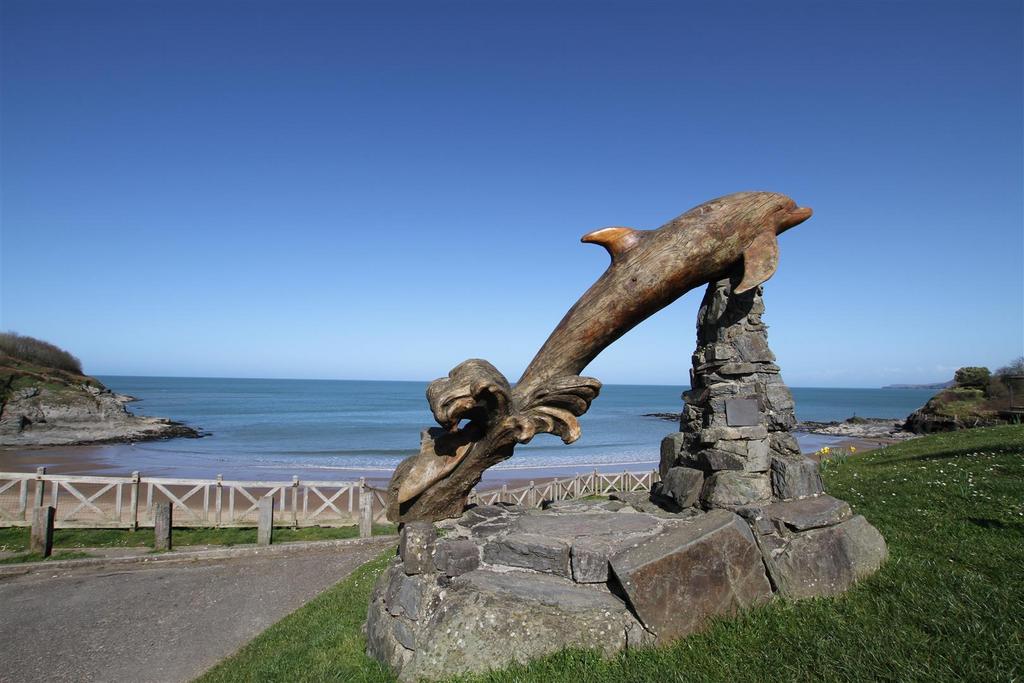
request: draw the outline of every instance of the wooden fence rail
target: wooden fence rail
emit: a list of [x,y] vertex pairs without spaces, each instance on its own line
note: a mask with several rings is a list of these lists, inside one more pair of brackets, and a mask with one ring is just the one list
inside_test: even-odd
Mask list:
[[[0,473],[0,527],[30,526],[32,508],[49,505],[56,509],[55,527],[60,528],[133,528],[153,526],[156,503],[172,504],[175,526],[210,527],[250,527],[258,524],[260,498],[270,496],[275,502],[275,524],[279,526],[344,526],[358,524],[362,497],[367,497],[373,522],[386,522],[387,490],[367,485],[364,478],[357,481],[300,481],[297,476],[286,482],[260,481],[230,481],[218,476],[214,479],[143,477],[137,472],[128,477],[53,475],[40,468],[34,473]],[[646,491],[658,480],[658,471],[606,473],[595,471],[515,488],[505,485],[499,488],[470,494],[470,503],[485,504],[506,503],[540,508],[546,501],[559,501],[615,492]]]
[[368,496],[373,521],[383,521],[385,517],[385,492],[367,485],[364,479],[356,481],[301,481],[296,477],[286,482],[262,481],[230,481],[218,476],[214,479],[143,477],[137,472],[128,477],[87,476],[46,474],[44,467],[33,473],[0,473],[0,526],[30,526],[31,508],[49,504],[56,509],[55,526],[59,528],[135,528],[153,526],[154,505],[163,502],[172,504],[175,526],[212,527],[257,526],[259,499],[271,495],[275,502],[275,523],[281,526],[346,526],[358,523],[361,496]]
[[526,486],[510,489],[506,484],[499,488],[482,492],[472,491],[468,502],[476,504],[492,504],[503,503],[523,505],[529,507],[542,507],[545,502],[549,502],[582,498],[592,495],[604,495],[615,492],[650,491],[654,483],[659,480],[659,474],[657,470],[641,472],[601,473],[596,469],[592,472],[583,473],[566,479],[555,479],[537,484],[532,481]]

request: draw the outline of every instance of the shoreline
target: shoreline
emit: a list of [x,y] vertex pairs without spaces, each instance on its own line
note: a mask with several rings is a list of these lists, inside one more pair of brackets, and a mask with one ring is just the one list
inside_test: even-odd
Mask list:
[[[365,478],[371,486],[386,487],[394,469],[387,468],[345,467],[247,463],[229,459],[167,462],[154,461],[152,453],[140,448],[138,459],[126,458],[122,443],[117,451],[103,445],[85,445],[0,449],[0,472],[32,473],[39,467],[46,467],[49,474],[93,476],[130,476],[133,471],[139,471],[143,476],[194,479],[214,479],[218,474],[231,481],[290,481],[294,475],[302,481],[351,481]],[[524,463],[492,468],[485,472],[479,488],[485,490],[507,484],[511,487],[528,485],[530,481],[541,482],[596,470],[603,473],[631,472],[657,470],[659,462],[653,458],[648,460],[625,460],[608,463],[588,463],[553,465]],[[893,439],[828,436],[830,448],[856,448],[858,452],[866,452],[897,442]],[[816,450],[805,450],[805,456],[814,457]]]

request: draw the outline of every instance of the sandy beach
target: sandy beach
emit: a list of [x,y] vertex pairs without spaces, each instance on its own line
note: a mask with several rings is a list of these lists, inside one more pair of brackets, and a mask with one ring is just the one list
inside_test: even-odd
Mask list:
[[[153,455],[166,457],[165,453],[148,451],[145,444],[136,444],[126,450],[126,446],[79,446],[0,450],[0,472],[33,472],[39,467],[46,467],[49,474],[105,476],[128,476],[136,470],[149,477],[213,478],[220,474],[227,480],[290,481],[294,475],[305,481],[349,481],[365,478],[371,486],[386,487],[392,471],[381,469],[307,469],[246,463],[231,459],[209,462],[162,462]],[[565,478],[596,469],[603,473],[650,471],[659,467],[655,460],[616,463],[593,466],[539,466],[519,465],[514,456],[505,468],[492,468],[486,471],[480,486],[482,490],[506,485],[513,487],[528,485],[532,481],[539,483],[556,478]],[[850,438],[836,440],[829,446],[834,449],[855,448],[859,455],[890,444],[894,440]],[[817,459],[815,452],[807,452],[808,456]]]
[[[347,481],[365,478],[371,486],[385,487],[390,479],[392,471],[376,469],[326,469],[307,470],[255,465],[246,466],[235,461],[228,461],[191,467],[187,464],[162,464],[154,462],[144,450],[140,450],[140,458],[124,458],[125,450],[123,445],[116,449],[103,446],[85,446],[0,450],[0,472],[33,472],[39,467],[46,467],[49,474],[105,476],[129,476],[136,470],[149,477],[201,478],[213,478],[218,474],[230,480],[290,481],[294,475],[305,481]],[[578,473],[594,471],[595,467],[516,466],[514,457],[509,468],[493,468],[485,472],[481,488],[495,488],[507,483],[511,487],[558,478],[571,477]],[[658,468],[656,461],[601,465],[596,467],[600,472],[646,471]],[[119,461],[110,459],[116,451]]]

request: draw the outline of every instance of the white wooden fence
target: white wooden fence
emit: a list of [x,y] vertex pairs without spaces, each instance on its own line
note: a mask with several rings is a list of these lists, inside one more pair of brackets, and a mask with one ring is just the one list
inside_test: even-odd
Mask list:
[[[257,525],[259,499],[271,495],[275,502],[275,524],[279,526],[345,526],[358,524],[361,501],[370,508],[370,515],[374,522],[386,522],[387,491],[367,485],[364,479],[356,481],[300,481],[297,476],[286,482],[225,480],[220,476],[214,479],[143,477],[137,472],[128,477],[61,475],[46,474],[43,467],[33,473],[0,473],[0,526],[30,526],[32,508],[48,504],[56,509],[55,526],[59,528],[132,528],[153,526],[154,504],[161,502],[172,503],[174,526],[213,527],[251,527]],[[469,503],[482,504],[508,503],[540,508],[545,501],[558,501],[616,492],[649,491],[658,478],[658,471],[605,473],[594,471],[514,488],[506,486],[481,492],[472,491]]]
[[373,520],[380,521],[385,517],[385,491],[368,486],[364,481],[301,481],[296,477],[287,482],[225,480],[220,476],[214,479],[143,477],[137,472],[128,477],[61,475],[46,474],[43,467],[33,473],[0,473],[0,526],[29,526],[32,507],[50,505],[56,509],[55,527],[132,528],[153,526],[154,503],[168,502],[173,505],[174,526],[215,527],[249,527],[258,524],[258,500],[267,495],[275,499],[275,523],[280,526],[346,526],[358,523],[361,500],[366,496]]
[[564,479],[557,478],[537,484],[531,480],[527,486],[511,488],[504,484],[501,488],[480,492],[474,491],[469,498],[469,503],[484,504],[507,503],[524,505],[530,507],[542,507],[545,502],[549,502],[581,498],[593,495],[604,495],[615,492],[627,492],[650,491],[653,485],[660,478],[657,470],[642,472],[603,473],[596,470]]

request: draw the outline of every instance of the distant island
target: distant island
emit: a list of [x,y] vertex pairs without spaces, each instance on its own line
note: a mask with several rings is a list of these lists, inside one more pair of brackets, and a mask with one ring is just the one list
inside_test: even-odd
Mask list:
[[45,341],[12,333],[0,333],[0,447],[24,447],[90,444],[202,436],[195,429],[168,419],[132,415],[124,406],[134,398],[113,393],[95,378],[84,374],[79,360],[68,352]]
[[895,384],[883,386],[880,388],[885,390],[894,389],[916,389],[937,391],[951,387],[956,385],[955,380],[947,380],[949,381],[927,384]]

